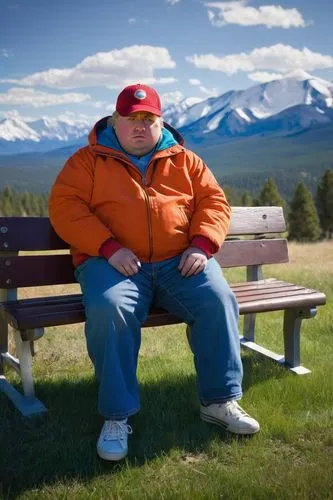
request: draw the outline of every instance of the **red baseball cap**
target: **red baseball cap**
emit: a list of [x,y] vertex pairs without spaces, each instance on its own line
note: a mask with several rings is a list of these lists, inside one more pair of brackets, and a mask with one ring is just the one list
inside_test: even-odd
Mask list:
[[144,111],[152,113],[158,116],[162,115],[160,98],[157,92],[152,88],[146,85],[140,84],[136,84],[125,87],[118,96],[116,104],[116,111],[122,116],[128,116],[134,112]]

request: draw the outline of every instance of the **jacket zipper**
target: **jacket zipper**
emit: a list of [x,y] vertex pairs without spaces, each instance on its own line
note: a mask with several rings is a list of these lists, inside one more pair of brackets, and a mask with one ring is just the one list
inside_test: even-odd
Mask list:
[[149,239],[149,249],[150,249],[149,254],[149,258],[148,259],[150,263],[152,258],[153,252],[153,243],[152,228],[151,213],[151,209],[150,198],[147,189],[147,185],[146,178],[145,176],[141,176],[143,185],[146,202],[147,216],[148,227]]
[[[148,232],[149,236],[149,261],[150,263],[153,253],[153,243],[152,228],[151,213],[151,209],[150,198],[147,189],[147,183],[146,178],[140,171],[141,176],[144,193],[145,197],[147,214]],[[129,166],[138,170],[137,168],[121,156],[110,154],[100,151],[95,151],[96,154],[101,154],[121,160]],[[146,172],[148,169],[149,165],[148,163]]]

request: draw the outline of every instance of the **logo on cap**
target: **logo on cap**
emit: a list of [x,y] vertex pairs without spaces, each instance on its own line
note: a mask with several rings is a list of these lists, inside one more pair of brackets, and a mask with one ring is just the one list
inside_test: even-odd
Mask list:
[[136,98],[142,100],[146,98],[147,96],[146,91],[142,89],[139,89],[135,91],[134,96]]

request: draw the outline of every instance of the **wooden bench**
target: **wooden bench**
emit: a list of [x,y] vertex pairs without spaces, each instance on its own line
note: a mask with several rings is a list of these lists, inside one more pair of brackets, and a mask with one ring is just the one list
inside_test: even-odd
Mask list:
[[[68,253],[59,254],[59,250],[68,249],[68,245],[54,233],[48,218],[2,217],[0,221],[0,390],[6,394],[24,416],[46,411],[45,406],[35,396],[32,368],[32,357],[34,353],[34,342],[43,336],[45,327],[65,325],[84,322],[85,317],[81,294],[63,295],[17,300],[17,288],[24,287],[63,284],[70,284],[75,282],[71,257]],[[245,266],[247,281],[231,285],[239,304],[240,314],[245,315],[243,335],[240,340],[241,345],[269,357],[298,374],[310,372],[300,364],[300,332],[302,320],[316,315],[316,306],[325,304],[326,297],[323,293],[272,278],[262,279],[262,265],[288,262],[287,240],[278,236],[286,229],[281,207],[233,207],[232,212],[232,221],[228,237],[222,248],[215,256],[222,268]],[[284,311],[283,331],[284,341],[284,356],[275,353],[255,343],[255,314],[278,310]],[[181,323],[180,319],[163,310],[152,309],[144,327]],[[12,367],[21,377],[23,388],[23,395],[5,378],[4,366]],[[13,331],[16,343],[16,357],[8,352],[8,338],[9,324]],[[22,251],[46,251],[52,251],[48,254],[18,255]]]

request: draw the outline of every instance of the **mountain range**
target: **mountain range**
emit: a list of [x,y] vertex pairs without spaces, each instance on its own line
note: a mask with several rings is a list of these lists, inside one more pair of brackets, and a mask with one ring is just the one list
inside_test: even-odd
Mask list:
[[[315,182],[325,168],[333,168],[333,83],[313,76],[302,71],[297,70],[283,78],[269,82],[255,85],[245,90],[233,90],[216,97],[201,100],[188,98],[165,109],[163,114],[164,120],[179,130],[185,139],[185,144],[203,157],[217,176],[234,185],[244,188],[244,179],[249,179],[245,183],[250,190],[254,188],[253,183],[258,183],[260,178],[270,175],[294,181],[301,176],[310,184]],[[78,148],[86,144],[87,134],[93,124],[84,119],[71,118],[53,119],[47,118],[27,122],[16,116],[0,121],[0,169],[17,168],[21,171],[41,168],[42,178],[48,168],[53,168],[44,187],[52,181],[65,159]]]
[[61,118],[43,118],[33,121],[26,121],[15,115],[0,121],[0,154],[12,154],[49,151],[63,146],[66,144],[73,144],[86,136],[90,129],[92,124],[86,119],[73,119],[65,116]]

